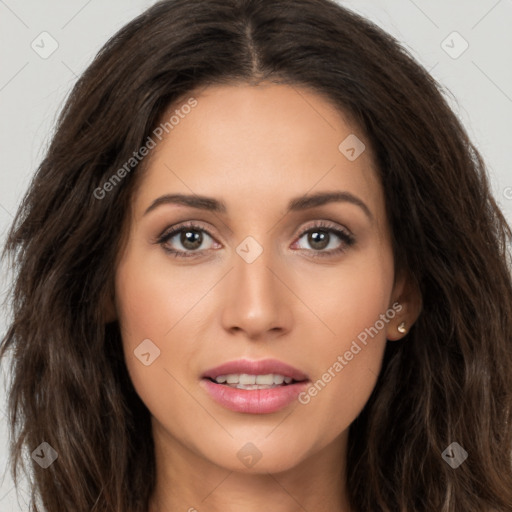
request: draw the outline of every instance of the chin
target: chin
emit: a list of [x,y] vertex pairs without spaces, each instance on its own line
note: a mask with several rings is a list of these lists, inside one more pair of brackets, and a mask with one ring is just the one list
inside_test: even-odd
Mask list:
[[307,458],[309,450],[300,440],[296,440],[289,437],[286,444],[281,440],[277,439],[273,440],[265,439],[266,433],[258,439],[254,436],[252,441],[250,437],[245,436],[243,440],[232,440],[228,443],[217,444],[215,453],[205,453],[206,457],[215,464],[228,470],[240,473],[255,474],[277,473],[289,470],[299,465]]

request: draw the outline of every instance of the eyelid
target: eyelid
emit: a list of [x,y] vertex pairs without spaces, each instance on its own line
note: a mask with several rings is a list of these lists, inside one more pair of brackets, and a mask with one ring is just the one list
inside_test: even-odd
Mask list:
[[208,234],[212,238],[214,238],[210,232],[210,228],[206,227],[201,224],[202,221],[183,221],[171,226],[167,226],[157,237],[156,242],[165,238],[168,238],[169,236],[188,228],[192,230],[199,230],[203,231]]
[[[190,228],[191,229],[198,228],[207,233],[210,237],[215,238],[210,232],[210,227],[204,227],[201,223],[204,221],[184,221],[175,225],[166,227],[157,237],[157,241],[163,238],[167,238],[170,234],[174,234],[182,229]],[[318,229],[322,228],[341,231],[348,236],[353,236],[351,232],[346,227],[333,223],[334,222],[320,219],[315,221],[310,221],[307,226],[302,228],[295,237],[299,238],[312,229]]]
[[334,223],[330,221],[322,220],[317,220],[315,221],[311,221],[311,225],[305,227],[300,230],[298,235],[295,235],[299,238],[308,232],[315,229],[323,229],[333,231],[337,231],[341,232],[350,237],[353,237],[352,232],[343,226]]

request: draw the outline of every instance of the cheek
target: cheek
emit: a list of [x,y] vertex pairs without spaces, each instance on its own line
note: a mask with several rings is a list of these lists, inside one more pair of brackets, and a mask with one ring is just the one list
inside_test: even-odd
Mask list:
[[[168,440],[167,434],[182,441],[199,453],[216,448],[207,440],[216,435],[223,436],[223,431],[217,432],[217,425],[203,407],[199,406],[201,398],[198,394],[197,377],[198,371],[194,364],[202,347],[193,341],[203,339],[202,331],[207,308],[211,301],[200,301],[212,286],[210,281],[197,279],[197,270],[181,268],[177,270],[162,258],[139,257],[135,250],[119,265],[116,277],[116,304],[123,344],[126,366],[133,385],[137,393],[150,412],[157,431]],[[157,358],[150,357],[151,364],[145,365],[134,353],[146,353],[137,348],[144,339],[149,339],[158,347],[159,353]],[[215,454],[218,459],[233,458],[230,453]],[[208,445],[201,449],[203,441]]]
[[318,422],[325,422],[332,437],[347,428],[357,416],[366,403],[375,385],[380,369],[386,342],[387,324],[394,316],[394,310],[389,307],[393,284],[393,259],[389,251],[382,250],[366,253],[364,258],[347,259],[346,265],[341,265],[338,273],[331,272],[328,279],[316,274],[317,293],[310,297],[323,321],[329,328],[326,335],[316,341],[313,383],[298,401],[311,413],[304,416],[306,423],[311,422],[311,429]]
[[198,300],[198,291],[190,287],[190,280],[183,281],[179,276],[168,275],[170,266],[164,268],[157,262],[145,260],[135,252],[128,255],[119,265],[116,275],[116,306],[121,333],[126,365],[134,387],[150,410],[158,410],[171,395],[179,395],[179,388],[172,376],[176,374],[174,361],[180,361],[180,375],[176,375],[179,381],[190,371],[189,364],[192,347],[190,343],[179,343],[180,328],[186,324],[188,312]]
[[307,303],[328,329],[324,329],[327,339],[321,343],[321,347],[337,349],[356,337],[365,329],[373,325],[388,308],[393,288],[393,258],[390,249],[380,244],[348,254],[346,259],[336,267],[320,267],[314,270],[304,269],[296,274],[305,276],[296,282],[294,286],[301,286],[300,294],[307,299]]
[[146,338],[153,338],[161,343],[167,339],[169,334],[195,305],[207,289],[207,283],[200,284],[198,280],[193,278],[198,274],[193,268],[176,267],[165,257],[157,251],[144,251],[136,249],[128,250],[126,256],[119,265],[116,274],[116,306],[125,344],[130,346],[134,343],[138,343]]

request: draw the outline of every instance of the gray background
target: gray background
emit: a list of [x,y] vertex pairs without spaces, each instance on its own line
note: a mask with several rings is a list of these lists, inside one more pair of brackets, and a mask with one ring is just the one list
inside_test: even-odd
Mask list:
[[[54,121],[78,75],[83,71],[106,40],[127,22],[154,3],[150,0],[61,0],[0,0],[0,138],[1,142],[0,189],[0,245],[20,201],[51,137]],[[487,161],[494,193],[510,223],[512,219],[512,155],[510,151],[510,121],[512,110],[512,0],[379,0],[348,0],[340,3],[369,18],[397,38],[413,55],[448,91],[450,104],[466,127],[470,136]],[[27,511],[26,485],[16,494],[9,473],[5,471],[8,439],[5,422],[5,370],[8,366],[4,361],[0,389],[0,509],[4,512]],[[8,280],[4,267],[0,275],[0,294],[5,297]],[[6,329],[5,311],[0,313],[0,336]],[[48,57],[43,53],[52,49],[52,44],[59,47]]]

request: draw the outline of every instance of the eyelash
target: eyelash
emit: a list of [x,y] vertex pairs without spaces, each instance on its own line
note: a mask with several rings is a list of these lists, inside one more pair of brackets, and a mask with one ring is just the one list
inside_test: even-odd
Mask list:
[[[342,230],[335,228],[330,224],[323,221],[318,221],[315,225],[308,227],[299,234],[297,239],[299,240],[306,234],[317,231],[323,231],[330,234],[333,233],[343,242],[339,248],[328,251],[312,249],[312,257],[331,257],[342,253],[355,244],[355,237],[347,231]],[[199,225],[192,222],[187,222],[176,227],[169,231],[164,232],[154,243],[160,244],[166,252],[178,258],[185,258],[194,257],[202,251],[179,251],[166,247],[165,244],[177,234],[187,231],[196,231],[205,233],[213,240],[213,236],[205,229]],[[302,251],[307,249],[298,249]]]

